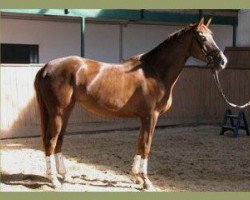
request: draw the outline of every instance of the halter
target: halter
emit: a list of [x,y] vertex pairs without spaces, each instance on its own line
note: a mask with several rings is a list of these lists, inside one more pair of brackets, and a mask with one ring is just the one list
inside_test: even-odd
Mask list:
[[208,65],[213,64],[213,66],[215,61],[213,55],[217,55],[221,52],[220,51],[219,49],[212,50],[208,52],[206,48],[205,47],[205,46],[200,39],[200,38],[197,32],[194,29],[194,36],[199,46],[203,53],[206,58],[207,62],[207,66],[210,66]]
[[[218,70],[215,70],[212,66],[211,68],[216,85],[220,93],[224,99],[227,104],[235,108],[243,109],[249,106],[250,106],[250,101],[243,105],[238,105],[233,103],[229,101],[223,90],[219,79]],[[217,49],[209,52],[207,50],[200,40],[200,39],[196,31],[194,31],[194,36],[198,44],[207,60],[207,67],[216,65],[215,64],[215,61],[213,55],[219,54],[220,52],[221,51]]]

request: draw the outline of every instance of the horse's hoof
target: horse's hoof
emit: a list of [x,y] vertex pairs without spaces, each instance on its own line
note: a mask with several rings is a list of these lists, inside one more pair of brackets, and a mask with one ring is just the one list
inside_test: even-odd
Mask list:
[[141,178],[142,177],[136,176],[134,182],[136,183],[134,184],[142,185],[143,183],[143,179]]
[[151,192],[156,191],[156,190],[152,184],[153,183],[148,183],[144,182],[143,186],[143,190],[146,191]]
[[63,186],[62,185],[59,181],[60,180],[53,180],[52,183],[53,188],[55,189],[59,189]]
[[132,177],[132,179],[131,180],[136,184],[142,185],[143,184],[143,180],[138,174],[134,174],[133,172]]
[[73,180],[71,176],[69,175],[63,175],[62,177],[64,182],[72,182]]

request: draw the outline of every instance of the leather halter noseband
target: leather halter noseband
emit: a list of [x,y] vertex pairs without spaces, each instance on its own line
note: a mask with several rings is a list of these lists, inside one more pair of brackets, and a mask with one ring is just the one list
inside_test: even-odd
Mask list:
[[[222,96],[227,104],[235,108],[243,109],[249,106],[250,106],[250,101],[243,105],[238,105],[233,103],[229,101],[223,90],[219,79],[218,70],[216,70],[212,67],[211,67],[212,73],[213,71],[213,76],[217,87]],[[213,55],[220,53],[220,50],[216,49],[209,52],[208,53],[206,49],[200,40],[196,31],[194,31],[194,36],[198,44],[207,60],[207,66],[214,66],[215,65],[215,61]]]

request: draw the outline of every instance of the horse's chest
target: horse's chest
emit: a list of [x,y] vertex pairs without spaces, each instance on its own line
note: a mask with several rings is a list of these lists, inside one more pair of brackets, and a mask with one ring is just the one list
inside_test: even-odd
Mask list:
[[161,114],[167,112],[170,108],[172,104],[172,93],[165,95],[164,96],[160,102],[158,103],[157,108],[157,109]]

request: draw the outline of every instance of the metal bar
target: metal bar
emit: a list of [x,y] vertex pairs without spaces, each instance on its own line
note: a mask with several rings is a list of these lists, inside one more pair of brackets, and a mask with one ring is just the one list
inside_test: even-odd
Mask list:
[[[175,13],[166,11],[158,12],[160,11],[145,10],[141,11],[141,10],[117,9],[95,9],[91,10],[87,9],[71,9],[67,16],[76,16],[84,18],[89,17],[87,18],[104,19],[114,19],[129,20],[136,21],[140,20],[147,21],[168,22],[185,23],[195,23],[199,17],[198,13],[194,14],[186,13]],[[62,9],[0,9],[1,12],[20,13],[33,14],[48,15],[46,16],[52,15],[61,16],[65,14],[62,11]],[[213,17],[213,24],[232,25],[238,25],[238,20],[237,16],[229,16],[213,15],[204,14],[204,17],[208,18]]]
[[85,22],[85,18],[81,18],[81,46],[80,44],[81,52],[81,57],[84,57],[85,55],[85,29],[86,25]]
[[72,16],[66,15],[68,16],[63,15],[59,16],[60,15],[46,15],[38,14],[20,13],[16,13],[4,12],[0,12],[0,16],[1,18],[12,19],[16,19],[31,20],[48,21],[65,22],[79,23],[81,21],[81,17],[76,16]]
[[233,25],[233,47],[236,47],[236,43],[237,33],[237,25]]
[[203,16],[203,12],[200,8],[199,11],[199,21]]
[[140,18],[141,20],[144,19],[144,10],[146,9],[141,9],[140,12]]
[[64,13],[65,15],[69,14],[69,10],[68,9],[64,9]]
[[120,24],[119,40],[119,60],[120,62],[123,61],[123,24]]

